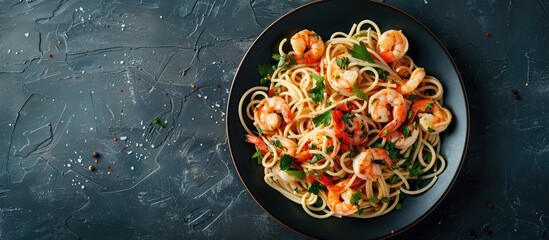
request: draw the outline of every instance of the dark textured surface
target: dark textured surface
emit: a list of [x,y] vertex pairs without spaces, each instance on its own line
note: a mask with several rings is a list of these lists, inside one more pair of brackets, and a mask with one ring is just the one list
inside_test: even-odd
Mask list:
[[[261,30],[281,15],[308,1],[121,1],[0,1],[0,239],[74,239],[249,238],[301,238],[272,219],[255,204],[241,184],[230,159],[225,138],[225,109],[229,87],[240,59]],[[453,1],[412,0],[385,2],[411,14],[435,33],[453,56],[465,83],[471,110],[471,135],[466,159],[457,182],[437,209],[413,228],[397,237],[408,239],[440,239],[445,237],[463,239],[548,239],[549,215],[549,174],[549,105],[548,97],[549,89],[549,4],[546,0],[530,1]],[[157,117],[167,122],[165,127],[149,124]],[[93,162],[92,151],[100,152],[99,163]],[[96,170],[90,173],[88,165],[93,165]]]

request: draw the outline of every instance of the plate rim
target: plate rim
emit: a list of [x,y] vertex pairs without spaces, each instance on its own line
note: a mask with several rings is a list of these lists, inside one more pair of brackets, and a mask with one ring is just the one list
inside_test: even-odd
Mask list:
[[[368,0],[369,3],[376,4],[381,6],[390,8],[411,19],[419,26],[428,32],[443,51],[455,70],[462,90],[461,93],[464,100],[464,106],[466,115],[465,120],[465,134],[464,145],[460,160],[455,173],[448,185],[440,197],[428,210],[415,220],[393,233],[389,233],[380,239],[384,239],[396,236],[404,232],[413,227],[423,220],[433,212],[447,196],[456,182],[463,166],[466,158],[470,137],[470,108],[465,86],[461,73],[452,56],[440,40],[427,26],[410,14],[394,6],[372,0]],[[301,232],[278,219],[259,202],[243,179],[236,163],[230,141],[229,115],[230,104],[233,97],[238,97],[232,95],[233,88],[243,63],[248,56],[250,51],[256,44],[270,29],[287,16],[304,8],[317,4],[321,4],[326,2],[339,1],[337,0],[318,0],[301,5],[283,14],[263,29],[255,38],[242,57],[233,77],[229,92],[226,106],[227,112],[225,119],[225,132],[230,155],[237,174],[246,190],[257,205],[273,219],[288,229],[302,236],[310,238],[312,237]]]

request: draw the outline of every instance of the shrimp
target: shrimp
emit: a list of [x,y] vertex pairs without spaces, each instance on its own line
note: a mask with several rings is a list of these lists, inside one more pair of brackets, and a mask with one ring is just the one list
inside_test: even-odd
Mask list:
[[367,133],[365,130],[365,125],[356,114],[354,115],[338,107],[332,111],[332,119],[334,123],[334,128],[336,136],[346,145],[358,145],[364,143],[367,139]]
[[[352,87],[357,81],[359,77],[359,67],[352,67],[348,69],[344,69],[339,66],[336,62],[336,57],[330,62],[327,74],[328,76],[328,82],[333,89],[339,93],[345,96],[354,96],[355,94]],[[343,55],[343,58],[338,59],[343,59],[347,58],[351,62],[357,61],[356,59],[347,54]]]
[[377,51],[384,61],[388,63],[401,59],[405,54],[408,50],[409,45],[407,39],[401,31],[392,30],[388,30],[383,33],[379,38],[377,45]]
[[350,202],[351,196],[356,192],[349,188],[344,188],[348,183],[350,179],[346,179],[332,186],[328,186],[328,194],[327,203],[328,207],[332,210],[334,216],[338,216],[338,217],[350,215],[358,211],[358,206],[360,202],[355,205]]
[[411,107],[412,111],[412,115],[411,122],[415,118],[416,114],[419,116],[419,124],[423,130],[429,133],[439,133],[445,130],[449,125],[452,119],[452,114],[448,109],[441,107],[437,100],[430,99],[421,99],[413,103]]
[[382,148],[370,148],[358,154],[353,160],[353,169],[356,176],[360,178],[366,180],[374,180],[378,178],[382,173],[381,166],[373,161],[375,160],[382,160],[389,166],[393,165],[393,162],[389,156],[386,150]]
[[265,154],[270,151],[269,150],[266,144],[263,140],[263,139],[257,136],[251,134],[247,134],[246,136],[247,138],[247,142],[254,144],[258,150],[262,152],[264,154]]
[[264,99],[259,103],[254,112],[254,120],[263,131],[267,132],[267,134],[279,128],[281,124],[281,119],[277,113],[281,113],[286,123],[290,124],[293,120],[292,112],[287,102],[283,98],[276,96]]
[[395,148],[401,149],[405,149],[411,146],[417,139],[419,135],[419,131],[418,130],[413,128],[413,124],[409,123],[401,126],[406,127],[408,132],[408,136],[404,137],[404,129],[401,133],[401,131],[395,131],[391,134],[389,135],[389,139],[390,141],[395,143]]
[[[376,93],[371,96],[369,102],[368,112],[374,121],[384,123],[382,122],[389,122],[385,127],[381,130],[378,136],[385,138],[399,127],[406,119],[408,110],[406,102],[403,96],[396,91],[391,89],[384,89]],[[391,116],[390,110],[387,105],[391,105],[392,109],[392,119],[390,123],[389,120]]]
[[291,43],[293,50],[293,55],[297,63],[302,64],[309,64],[314,63],[319,61],[322,56],[324,52],[325,46],[323,41],[320,36],[313,31],[305,29],[292,36],[290,43]]
[[406,94],[410,93],[415,90],[424,78],[426,74],[424,68],[416,68],[412,73],[409,79],[408,79],[404,85],[400,86],[399,87],[399,92],[402,94]]

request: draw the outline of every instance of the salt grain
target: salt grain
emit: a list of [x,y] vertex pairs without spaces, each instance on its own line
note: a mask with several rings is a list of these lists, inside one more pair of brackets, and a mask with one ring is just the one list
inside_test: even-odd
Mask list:
[[127,139],[127,136],[123,136],[119,138],[121,139],[120,140],[124,141],[125,140]]
[[29,37],[29,33],[25,33],[25,35],[24,33],[25,37]]

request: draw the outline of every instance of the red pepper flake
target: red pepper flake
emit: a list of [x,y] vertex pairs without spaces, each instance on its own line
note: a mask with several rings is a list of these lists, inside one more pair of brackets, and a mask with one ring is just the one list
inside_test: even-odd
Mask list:
[[268,96],[270,97],[274,97],[273,96],[275,92],[275,89],[273,88],[271,88],[268,92]]
[[316,72],[320,72],[321,68],[320,70],[320,66],[316,66],[315,69]]
[[124,89],[120,89],[121,94],[122,93],[126,91]]
[[111,170],[111,165],[108,165],[107,168],[107,170]]
[[491,33],[487,31],[487,32],[484,33],[484,36],[487,37],[491,37]]

